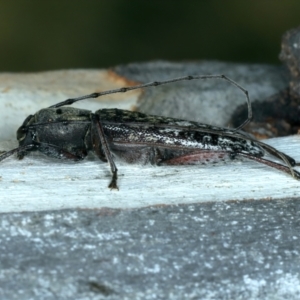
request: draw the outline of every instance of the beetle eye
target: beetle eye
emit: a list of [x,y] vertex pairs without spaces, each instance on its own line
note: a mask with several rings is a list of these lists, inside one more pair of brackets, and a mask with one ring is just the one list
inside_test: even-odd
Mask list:
[[17,131],[17,139],[19,142],[25,139],[26,135],[28,131],[28,127],[26,127],[30,124],[31,118],[32,120],[34,116],[33,115],[29,115],[24,121],[22,125]]
[[17,131],[17,139],[18,141],[22,141],[25,137],[28,131],[27,128],[26,128],[23,126],[21,126]]

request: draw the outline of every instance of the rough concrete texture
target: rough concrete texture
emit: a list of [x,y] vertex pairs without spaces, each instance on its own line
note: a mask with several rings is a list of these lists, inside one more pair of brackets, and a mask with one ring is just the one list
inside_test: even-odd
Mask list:
[[216,203],[145,208],[134,210],[122,210],[102,209],[98,211],[70,211],[10,214],[1,214],[0,255],[1,259],[0,282],[0,299],[155,299],[300,299],[299,258],[300,202],[296,200],[286,199],[282,201],[259,201]]

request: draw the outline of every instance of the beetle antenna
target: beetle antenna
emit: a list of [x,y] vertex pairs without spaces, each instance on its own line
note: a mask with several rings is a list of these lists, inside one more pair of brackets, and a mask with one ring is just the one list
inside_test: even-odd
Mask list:
[[91,94],[75,98],[71,98],[51,106],[48,108],[56,108],[61,107],[67,105],[71,105],[76,102],[91,98],[97,98],[105,95],[117,93],[122,93],[133,90],[143,88],[150,87],[154,87],[180,81],[188,80],[192,80],[201,79],[199,80],[208,79],[222,79],[228,82],[233,85],[239,89],[245,94],[248,108],[248,116],[246,120],[239,126],[235,130],[239,130],[243,128],[247,124],[251,121],[252,117],[252,109],[248,91],[241,86],[237,83],[224,75],[199,75],[193,76],[189,75],[191,76],[186,76],[167,80],[163,81],[156,81],[138,85],[129,87],[124,87],[117,89],[109,90],[100,92],[96,92]]

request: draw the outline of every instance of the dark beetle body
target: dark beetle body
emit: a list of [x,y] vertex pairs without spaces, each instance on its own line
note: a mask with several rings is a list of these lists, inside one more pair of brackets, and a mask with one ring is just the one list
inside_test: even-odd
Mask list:
[[[112,152],[117,156],[124,159],[130,163],[149,163],[157,165],[164,164],[171,164],[177,158],[176,164],[180,164],[180,158],[186,157],[198,153],[205,153],[205,160],[198,159],[189,161],[189,160],[182,161],[183,164],[212,161],[216,161],[221,160],[214,154],[218,153],[222,156],[229,153],[235,154],[239,151],[250,152],[254,155],[263,156],[264,152],[260,147],[247,140],[241,140],[234,137],[222,136],[224,129],[195,122],[191,122],[178,119],[147,115],[142,113],[116,109],[103,109],[96,112],[100,117],[107,138]],[[212,134],[204,131],[211,129],[214,133]]]
[[[144,164],[149,163],[157,165],[165,164],[191,164],[211,162],[216,162],[229,156],[233,157],[240,153],[250,154],[257,157],[261,157],[265,154],[263,148],[251,141],[246,133],[239,132],[239,137],[234,136],[238,133],[224,128],[176,119],[147,115],[142,113],[116,109],[105,109],[99,110],[94,113],[90,111],[68,107],[43,109],[26,119],[24,123],[20,128],[17,136],[21,147],[34,143],[37,145],[29,151],[38,150],[49,156],[61,159],[81,160],[85,158],[89,151],[94,151],[101,160],[107,161],[99,141],[93,119],[99,118],[101,122],[108,145],[113,154],[129,163],[139,163]],[[18,152],[19,159],[23,157],[27,151]],[[189,158],[179,161],[182,157]]]

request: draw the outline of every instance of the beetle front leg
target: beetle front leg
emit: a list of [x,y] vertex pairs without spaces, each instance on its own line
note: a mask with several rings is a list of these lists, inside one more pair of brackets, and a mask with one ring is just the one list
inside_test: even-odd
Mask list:
[[65,149],[51,144],[45,143],[35,142],[34,145],[35,145],[35,149],[50,157],[53,157],[58,159],[62,159],[74,161],[80,161],[84,159],[87,155],[87,150],[85,149],[79,149],[78,148],[76,152],[71,152]]
[[35,148],[35,144],[28,144],[30,145],[22,146],[18,147],[9,151],[0,151],[0,161],[1,161],[12,155],[16,153],[18,154],[18,158],[21,159],[26,155],[27,151],[31,151]]
[[[92,127],[92,135],[94,135],[94,138],[92,138],[93,144],[94,149],[99,158],[103,160],[101,150],[103,151],[104,155],[110,166],[110,167],[112,174],[112,178],[110,183],[108,187],[111,189],[118,189],[117,182],[117,172],[118,170],[115,164],[110,150],[108,144],[107,140],[104,133],[103,127],[100,118],[101,117],[97,114],[92,114],[91,118],[93,126]],[[95,130],[96,132],[93,131]]]
[[113,177],[112,175],[112,179],[108,187],[112,189],[117,189],[118,191],[117,180],[117,169],[116,167],[115,171],[112,171]]

